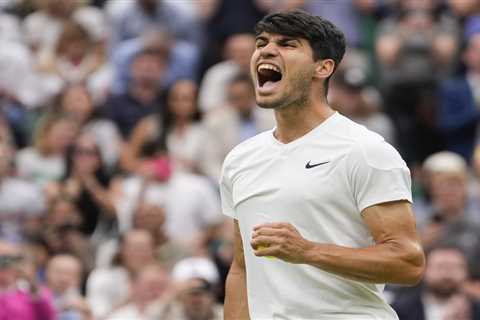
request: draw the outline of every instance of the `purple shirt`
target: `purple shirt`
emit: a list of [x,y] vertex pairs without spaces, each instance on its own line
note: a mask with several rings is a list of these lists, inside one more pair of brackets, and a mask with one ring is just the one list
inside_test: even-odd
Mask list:
[[30,293],[18,290],[2,293],[0,293],[0,320],[55,320],[56,318],[51,296],[47,290],[40,290],[40,297],[33,297]]

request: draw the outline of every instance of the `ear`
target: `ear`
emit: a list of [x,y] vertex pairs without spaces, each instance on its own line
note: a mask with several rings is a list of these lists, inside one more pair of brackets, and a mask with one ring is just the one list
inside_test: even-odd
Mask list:
[[333,72],[335,67],[335,63],[333,59],[321,59],[316,62],[315,63],[315,70],[313,76],[314,79],[325,79],[329,77]]

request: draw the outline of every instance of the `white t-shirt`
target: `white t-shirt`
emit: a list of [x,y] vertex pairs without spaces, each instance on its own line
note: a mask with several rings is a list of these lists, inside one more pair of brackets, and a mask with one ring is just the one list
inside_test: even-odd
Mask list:
[[408,168],[396,150],[377,134],[336,113],[304,136],[287,144],[283,144],[274,138],[272,130],[263,133],[239,145],[230,152],[224,163],[221,181],[222,206],[224,214],[238,220],[243,242],[246,267],[249,310],[252,319],[336,319],[349,320],[374,319],[383,320],[398,319],[392,308],[386,303],[382,293],[384,286],[350,280],[309,265],[290,264],[279,259],[269,259],[255,256],[250,245],[252,231],[255,225],[266,222],[288,222],[294,225],[306,239],[316,242],[355,248],[371,246],[374,242],[371,235],[361,216],[361,211],[369,206],[395,200],[411,200],[411,182]]
[[[144,201],[149,204],[156,205],[164,208],[166,216],[165,230],[169,238],[178,243],[189,243],[208,227],[214,225],[220,224],[223,220],[217,194],[206,178],[188,173],[184,172],[174,172],[167,183],[153,183],[149,184],[144,193]],[[120,231],[130,230],[133,219],[134,212],[142,185],[142,179],[136,176],[125,179],[123,186],[123,194],[121,200],[116,203]]]

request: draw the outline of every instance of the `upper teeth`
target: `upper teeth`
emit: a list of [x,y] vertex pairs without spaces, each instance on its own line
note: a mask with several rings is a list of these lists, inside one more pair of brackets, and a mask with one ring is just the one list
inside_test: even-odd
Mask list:
[[275,71],[280,73],[280,69],[274,65],[266,63],[263,63],[258,66],[258,71],[262,70],[263,69],[267,69]]

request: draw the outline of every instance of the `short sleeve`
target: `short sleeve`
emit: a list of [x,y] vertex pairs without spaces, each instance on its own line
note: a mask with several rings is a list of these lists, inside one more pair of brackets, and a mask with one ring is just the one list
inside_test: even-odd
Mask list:
[[226,168],[226,164],[224,163],[221,173],[220,181],[219,182],[220,188],[221,202],[222,210],[223,214],[236,219],[236,215],[234,209],[233,199],[232,194],[232,184],[230,179]]
[[382,203],[400,200],[406,200],[412,203],[410,172],[406,164],[397,151],[389,144],[383,140],[379,141],[365,143],[355,146],[348,156],[347,161],[350,185],[359,211],[362,212],[365,208]]

